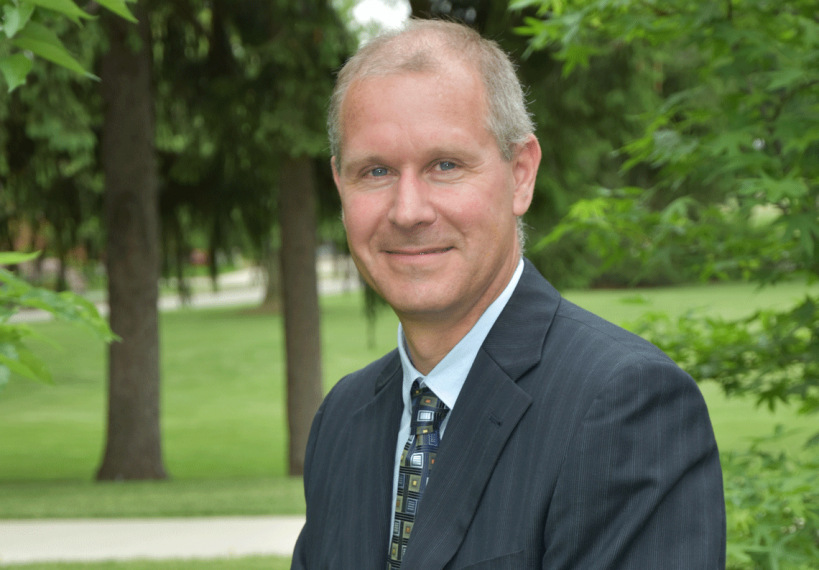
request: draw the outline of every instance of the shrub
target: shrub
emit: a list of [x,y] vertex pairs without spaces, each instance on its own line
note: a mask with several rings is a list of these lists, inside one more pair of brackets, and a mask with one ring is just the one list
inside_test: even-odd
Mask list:
[[797,458],[764,450],[776,445],[776,440],[785,434],[780,426],[772,436],[757,440],[748,451],[741,453],[728,453],[721,456],[725,482],[728,539],[727,570],[815,570],[819,561],[819,448],[815,446],[808,448],[803,457]]

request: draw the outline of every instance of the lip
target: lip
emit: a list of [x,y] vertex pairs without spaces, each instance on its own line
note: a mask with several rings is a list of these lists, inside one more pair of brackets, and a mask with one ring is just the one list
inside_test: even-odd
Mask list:
[[405,256],[414,256],[419,257],[446,253],[447,252],[453,249],[453,247],[444,247],[440,248],[407,249],[399,249],[395,250],[385,249],[385,253],[392,255]]

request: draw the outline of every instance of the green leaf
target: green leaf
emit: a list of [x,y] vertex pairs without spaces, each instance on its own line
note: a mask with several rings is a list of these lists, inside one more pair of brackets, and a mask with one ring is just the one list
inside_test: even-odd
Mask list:
[[34,376],[29,378],[47,383],[53,383],[52,375],[51,374],[44,363],[32,352],[23,346],[18,346],[17,349],[19,363],[31,372]]
[[11,41],[13,45],[21,49],[28,50],[47,60],[90,78],[99,80],[96,76],[88,72],[72,57],[54,32],[43,26],[34,22],[30,22],[27,26],[19,32],[16,38]]
[[8,86],[8,93],[12,92],[15,88],[25,83],[26,78],[32,67],[32,61],[23,54],[19,53],[0,58],[0,69]]
[[531,6],[540,7],[545,4],[542,0],[514,0],[510,3],[509,8],[511,10],[522,10]]
[[43,8],[63,14],[70,20],[79,25],[81,17],[82,18],[88,19],[93,17],[82,10],[71,0],[27,0],[33,4]]
[[804,251],[807,257],[812,258],[814,254],[814,247],[816,238],[819,233],[819,223],[818,225],[815,213],[803,213],[799,214],[790,214],[782,216],[778,221],[785,224],[787,233],[798,238],[801,249]]
[[25,262],[37,258],[40,254],[40,252],[27,253],[17,252],[0,252],[0,266],[5,265],[11,265]]
[[28,326],[21,323],[12,323],[10,324],[0,324],[0,347],[4,341],[6,342],[13,342],[19,346],[19,341],[25,338],[35,340],[40,343],[47,344],[57,351],[63,349],[58,343]]
[[799,86],[805,79],[805,72],[803,69],[795,68],[785,68],[769,73],[770,82],[766,88],[770,91],[775,91],[784,88],[793,88]]
[[[128,21],[135,23],[139,22],[132,14],[128,8],[125,0],[98,0],[98,4],[99,4]],[[126,0],[128,1],[132,2],[135,0]]]
[[52,381],[50,374],[46,371],[44,367],[40,368],[32,368],[16,359],[10,357],[0,351],[0,367],[4,367],[14,373],[26,378],[47,383],[51,383]]
[[16,302],[18,296],[32,288],[25,280],[21,279],[11,272],[5,269],[0,266],[0,281],[3,285],[3,289],[0,290],[5,293],[10,289],[12,294],[16,297],[13,298]]
[[34,11],[34,5],[27,1],[23,1],[17,6],[7,4],[3,6],[4,17],[3,18],[3,29],[5,34],[8,38],[12,38],[16,35],[18,31],[25,27]]

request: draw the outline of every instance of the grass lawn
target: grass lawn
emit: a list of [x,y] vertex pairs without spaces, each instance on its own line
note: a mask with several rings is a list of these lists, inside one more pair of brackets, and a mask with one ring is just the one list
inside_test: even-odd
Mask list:
[[246,557],[242,558],[236,558],[205,560],[161,560],[157,561],[141,560],[117,562],[83,563],[43,563],[16,565],[8,567],[17,570],[288,570],[290,566],[290,559],[283,557]]
[[[0,395],[0,518],[229,515],[234,514],[290,514],[304,512],[300,480],[286,477],[285,462],[284,370],[280,316],[260,313],[250,308],[226,308],[209,310],[182,310],[161,315],[162,371],[162,426],[165,459],[170,481],[94,484],[93,476],[103,451],[105,414],[105,347],[89,335],[57,322],[31,324],[40,333],[56,342],[62,349],[45,344],[34,347],[45,358],[54,375],[55,385],[42,385],[15,378]],[[567,298],[620,324],[634,321],[643,311],[664,310],[675,314],[695,306],[729,317],[739,316],[759,307],[786,307],[805,293],[805,286],[796,284],[758,291],[747,285],[717,285],[651,290],[568,292]],[[378,318],[374,347],[370,347],[359,293],[324,298],[322,318],[325,384],[327,388],[345,373],[357,369],[395,346],[395,317],[387,310]],[[744,448],[748,437],[769,434],[778,422],[805,432],[789,441],[794,450],[815,427],[815,418],[800,417],[783,407],[775,416],[747,401],[723,398],[714,386],[703,385],[721,449]],[[218,566],[222,568],[252,568],[256,566]]]
[[[54,385],[44,385],[14,378],[0,395],[0,518],[95,516],[131,516],[301,513],[304,509],[300,479],[286,477],[285,394],[281,317],[245,307],[210,310],[182,310],[161,315],[162,425],[165,462],[170,481],[93,484],[93,477],[104,447],[106,347],[90,335],[57,321],[29,325],[62,348],[45,343],[32,347],[45,358],[54,377]],[[328,387],[344,374],[364,365],[395,346],[395,316],[385,310],[377,322],[374,347],[368,347],[367,327],[358,293],[323,299],[324,378]]]

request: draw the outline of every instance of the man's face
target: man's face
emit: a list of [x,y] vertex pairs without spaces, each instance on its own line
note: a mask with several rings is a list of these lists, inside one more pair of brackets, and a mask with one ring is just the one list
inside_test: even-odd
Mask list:
[[505,287],[519,260],[515,218],[528,209],[541,150],[532,136],[511,161],[504,161],[496,142],[485,127],[485,107],[482,84],[472,70],[454,64],[441,73],[411,73],[366,79],[351,85],[342,109],[342,163],[334,163],[334,176],[340,194],[350,250],[362,277],[391,305],[400,318],[448,324],[468,322],[470,327]]

